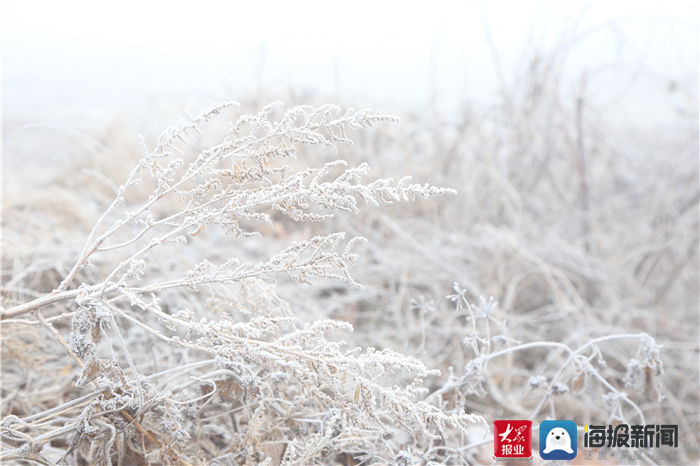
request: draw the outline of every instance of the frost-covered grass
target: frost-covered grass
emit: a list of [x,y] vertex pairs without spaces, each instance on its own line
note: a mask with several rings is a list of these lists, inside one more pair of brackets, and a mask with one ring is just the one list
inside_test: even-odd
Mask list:
[[679,423],[679,464],[698,460],[698,183],[697,108],[679,117],[674,131],[655,134],[615,133],[583,96],[565,102],[554,85],[536,75],[488,111],[468,110],[452,120],[423,114],[397,119],[381,112],[342,110],[334,106],[222,105],[155,138],[147,134],[140,148],[132,135],[110,129],[96,137],[109,153],[91,147],[77,152],[45,182],[17,172],[26,182],[3,194],[2,321],[2,461],[84,464],[226,464],[293,463],[479,464],[492,461],[491,437],[486,429],[496,418],[571,419],[579,423]]

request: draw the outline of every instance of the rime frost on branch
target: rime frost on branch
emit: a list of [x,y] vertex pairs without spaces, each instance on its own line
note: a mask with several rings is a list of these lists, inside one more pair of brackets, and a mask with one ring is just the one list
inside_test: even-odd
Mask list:
[[[239,257],[204,256],[196,264],[176,264],[165,274],[159,265],[175,250],[227,235],[226,242],[263,234],[264,228],[278,222],[310,222],[328,219],[341,212],[356,214],[367,205],[378,206],[454,193],[451,189],[410,182],[410,177],[368,180],[371,171],[367,163],[352,166],[340,159],[312,167],[301,166],[295,158],[299,147],[313,145],[339,152],[339,145],[350,144],[352,131],[397,118],[382,112],[346,110],[333,106],[298,106],[285,111],[278,102],[253,115],[242,115],[232,122],[223,138],[194,153],[191,149],[204,137],[207,122],[238,107],[227,103],[163,133],[154,148],[139,160],[91,232],[76,263],[53,295],[53,301],[75,301],[71,335],[65,347],[82,367],[77,387],[95,389],[100,393],[76,425],[74,441],[81,442],[139,427],[153,437],[142,454],[150,460],[183,461],[188,440],[195,434],[193,407],[203,408],[209,403],[228,404],[240,417],[236,448],[248,461],[269,459],[268,443],[285,445],[277,460],[301,465],[341,451],[392,452],[466,434],[469,424],[484,420],[461,410],[448,411],[426,399],[425,379],[437,375],[416,359],[391,350],[352,347],[327,335],[353,329],[350,324],[330,319],[305,324],[275,292],[273,279],[286,276],[306,285],[321,279],[338,280],[357,286],[351,275],[361,237],[346,239],[341,231],[294,242],[275,254],[252,262]],[[126,326],[181,350],[209,356],[210,371],[180,385],[155,389],[137,367],[120,329]],[[88,280],[82,272],[89,263],[111,264],[110,270]],[[195,306],[175,307],[171,296],[189,295]],[[109,463],[114,441],[104,444],[98,455]],[[17,316],[36,308],[29,304],[10,311]],[[102,349],[104,340],[115,342],[110,358]],[[404,440],[386,443],[399,429]],[[206,296],[206,307],[201,307],[193,297]]]

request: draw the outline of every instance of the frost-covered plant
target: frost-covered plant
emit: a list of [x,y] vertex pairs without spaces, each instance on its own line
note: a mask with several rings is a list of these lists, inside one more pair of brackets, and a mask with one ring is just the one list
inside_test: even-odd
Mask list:
[[[294,143],[295,157],[280,155],[266,163],[231,164],[247,150],[179,185],[128,224],[116,225],[143,206],[158,188],[159,172],[171,170],[159,193],[177,184],[202,151],[222,145],[230,108],[206,124],[185,124],[167,134],[177,147],[143,168],[123,193],[124,200],[105,215],[84,252],[83,240],[141,156],[130,129],[111,124],[56,170],[28,171],[5,178],[19,183],[3,192],[2,273],[2,459],[131,464],[204,461],[208,464],[279,463],[485,464],[492,461],[492,438],[484,424],[472,424],[466,431],[449,425],[449,415],[478,414],[487,420],[568,418],[582,424],[679,423],[679,447],[659,456],[642,453],[639,463],[696,464],[698,456],[698,269],[697,105],[680,113],[663,128],[638,127],[634,119],[616,128],[591,91],[571,89],[551,59],[537,59],[492,108],[465,104],[458,113],[422,112],[404,116],[401,124],[350,133],[356,144],[343,144],[341,131],[318,128],[331,145]],[[243,216],[213,196],[233,184],[252,196],[278,182],[284,164],[289,182],[309,167],[328,170],[313,189],[369,162],[376,178],[391,176],[399,165],[436,184],[460,188],[458,196],[438,196],[427,201],[363,207],[362,195],[350,193],[362,215],[354,215],[346,197],[322,207],[323,196],[255,206]],[[5,156],[37,156],[23,138],[15,138]],[[277,107],[257,126],[256,140],[270,134],[260,125],[279,125],[284,116]],[[75,269],[75,261],[115,225],[117,229]],[[695,76],[674,99],[697,95]],[[332,146],[341,147],[346,166],[325,166],[337,158]],[[49,140],[28,132],[43,148],[54,149]],[[52,293],[74,268],[72,281],[61,290]],[[369,241],[348,243],[337,232]],[[307,191],[315,175],[308,175],[299,186]],[[182,231],[139,253],[177,228]],[[259,97],[242,106],[257,110]],[[250,136],[251,127],[229,137]]]
[[[407,451],[468,433],[468,425],[481,420],[460,407],[446,409],[427,400],[423,380],[436,374],[418,360],[388,349],[358,348],[329,335],[353,330],[349,323],[328,319],[305,323],[275,291],[273,279],[286,275],[302,283],[336,279],[355,285],[349,270],[357,258],[354,248],[363,238],[332,233],[294,242],[281,251],[255,261],[244,259],[245,238],[262,236],[259,231],[284,221],[319,223],[343,211],[355,213],[365,204],[384,205],[451,193],[450,189],[410,183],[409,178],[365,181],[370,169],[364,162],[354,166],[338,159],[310,169],[295,161],[298,148],[318,145],[337,151],[337,145],[350,143],[349,131],[396,118],[374,111],[342,111],[334,106],[298,106],[283,112],[280,104],[269,105],[256,115],[242,115],[230,125],[223,139],[196,151],[205,124],[217,115],[229,113],[235,105],[226,103],[162,134],[153,151],[145,151],[91,230],[77,259],[53,292],[3,310],[2,321],[33,313],[81,369],[72,400],[24,417],[9,414],[1,422],[4,442],[11,446],[2,452],[2,458],[44,460],[50,445],[66,443],[63,459],[78,462],[77,458],[105,464],[139,461],[191,464],[204,461],[216,464],[275,462],[306,464],[344,456],[393,462]],[[135,337],[168,343],[188,362],[169,361],[170,367],[151,370],[129,345]],[[73,319],[68,340],[43,313],[57,307]],[[217,244],[241,241],[241,256],[216,254]]]

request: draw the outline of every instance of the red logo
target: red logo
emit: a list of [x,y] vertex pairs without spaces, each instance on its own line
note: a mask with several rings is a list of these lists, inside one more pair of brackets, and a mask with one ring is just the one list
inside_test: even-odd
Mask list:
[[528,458],[532,456],[531,448],[532,446],[532,421],[528,420],[496,420],[494,423],[494,457],[499,458]]

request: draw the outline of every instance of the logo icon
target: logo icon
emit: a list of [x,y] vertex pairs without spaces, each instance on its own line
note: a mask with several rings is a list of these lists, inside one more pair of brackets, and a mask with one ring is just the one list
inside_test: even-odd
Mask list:
[[528,420],[496,420],[494,423],[494,457],[499,458],[530,458],[532,455],[532,421]]
[[569,460],[574,459],[577,455],[577,427],[575,422],[566,420],[548,420],[541,423],[539,427],[539,452],[541,457],[546,460]]

